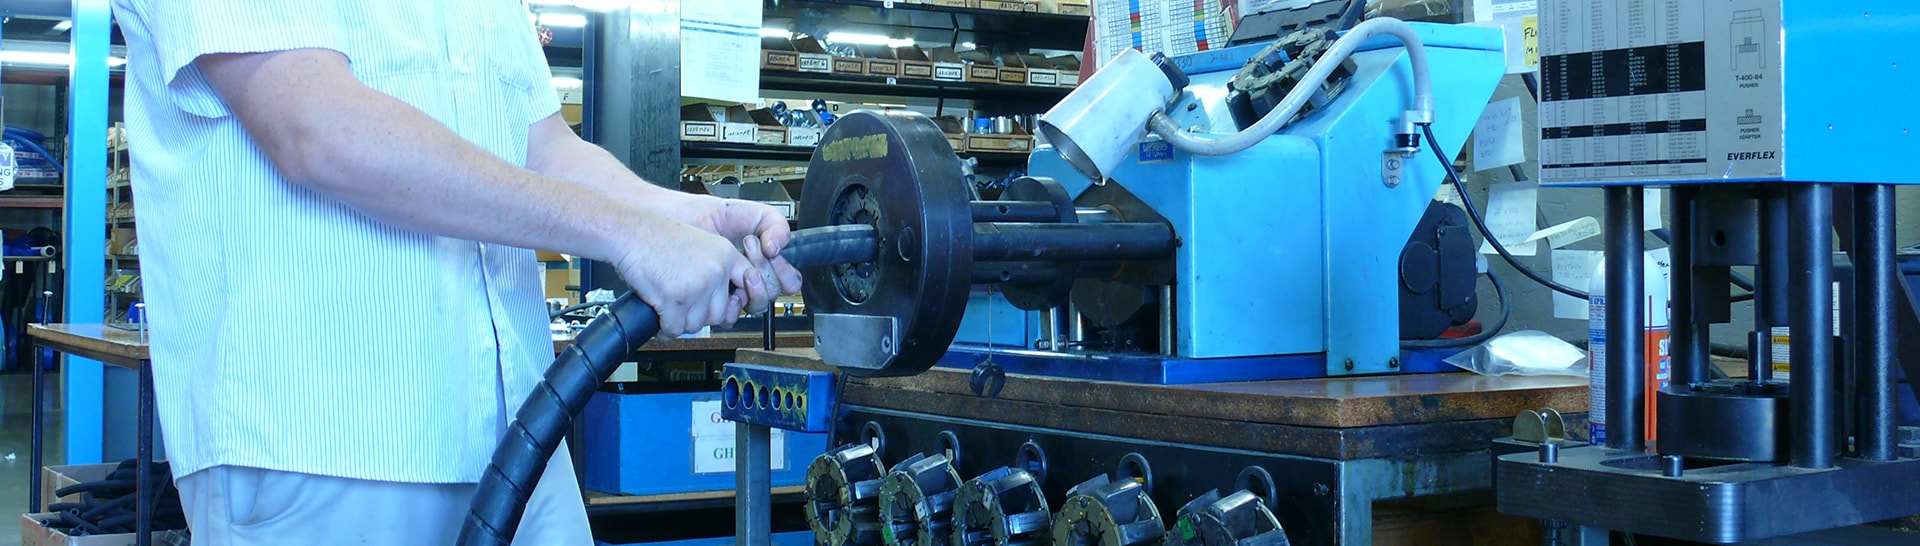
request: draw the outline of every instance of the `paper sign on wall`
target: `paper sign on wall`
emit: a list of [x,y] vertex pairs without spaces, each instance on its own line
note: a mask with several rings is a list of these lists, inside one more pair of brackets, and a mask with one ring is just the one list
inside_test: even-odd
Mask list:
[[[692,421],[691,425],[693,472],[699,474],[733,473],[735,469],[735,423],[721,418],[721,402],[717,400],[697,400],[692,402]],[[772,471],[783,471],[786,467],[785,430],[771,429],[771,457]]]
[[1664,228],[1663,202],[1665,190],[1648,188],[1644,192],[1643,205],[1644,225],[1643,229],[1649,231]]
[[[1604,255],[1602,251],[1574,250],[1552,250],[1552,276],[1553,281],[1577,290],[1585,291],[1592,279],[1595,269],[1599,266]],[[1589,318],[1587,301],[1560,293],[1555,291],[1552,295],[1554,318],[1586,320]]]
[[1524,136],[1521,109],[1517,96],[1489,104],[1482,113],[1473,132],[1474,150],[1474,169],[1481,171],[1517,164],[1525,160]]
[[760,35],[763,7],[759,0],[705,0],[681,3],[681,92],[682,96],[736,102],[758,101],[760,89]]
[[[1489,201],[1484,219],[1488,227],[1508,251],[1515,256],[1534,256],[1537,252],[1537,240],[1529,240],[1537,226],[1536,219],[1538,184],[1533,182],[1514,182],[1492,185],[1489,191]],[[1497,254],[1491,244],[1484,241],[1480,251],[1483,254]]]

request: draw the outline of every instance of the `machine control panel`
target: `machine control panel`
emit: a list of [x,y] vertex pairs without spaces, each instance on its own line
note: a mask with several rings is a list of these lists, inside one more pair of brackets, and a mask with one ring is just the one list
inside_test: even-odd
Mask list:
[[1541,176],[1546,183],[1667,182],[1731,179],[1775,179],[1784,176],[1781,0],[1726,0],[1711,2],[1692,0],[1548,0],[1539,4],[1540,96],[1539,115]]

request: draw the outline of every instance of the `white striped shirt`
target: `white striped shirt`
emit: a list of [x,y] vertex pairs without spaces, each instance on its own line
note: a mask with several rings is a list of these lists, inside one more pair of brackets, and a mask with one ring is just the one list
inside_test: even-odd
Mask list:
[[223,464],[382,481],[445,483],[476,481],[505,425],[508,406],[518,407],[552,357],[539,266],[531,251],[405,231],[370,219],[334,200],[287,182],[270,163],[192,62],[201,55],[323,48],[344,53],[359,81],[425,112],[470,141],[509,162],[524,165],[530,125],[559,110],[545,60],[523,6],[515,0],[115,0],[115,12],[128,44],[126,112],[160,424],[176,476]]

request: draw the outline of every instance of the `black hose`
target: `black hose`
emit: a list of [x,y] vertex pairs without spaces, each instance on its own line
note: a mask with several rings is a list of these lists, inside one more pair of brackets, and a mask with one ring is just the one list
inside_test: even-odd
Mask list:
[[591,396],[625,357],[658,334],[660,328],[657,313],[636,295],[629,293],[608,304],[606,312],[595,318],[549,367],[545,377],[520,407],[475,490],[469,514],[455,544],[505,546],[511,543],[533,490],[563,436],[572,429],[572,418],[580,412]]
[[[572,429],[572,420],[623,359],[659,333],[658,314],[635,294],[627,293],[606,306],[553,362],[516,414],[474,492],[469,512],[455,544],[462,546],[505,546],[511,543],[534,488],[563,436]],[[834,264],[873,260],[878,252],[875,228],[862,225],[814,228],[797,231],[780,255],[798,269]]]
[[568,306],[550,313],[550,320],[555,319],[573,312],[606,305],[609,302],[587,302]]
[[1428,340],[1402,340],[1400,344],[1403,349],[1427,349],[1468,347],[1486,341],[1499,333],[1510,319],[1511,307],[1507,291],[1502,281],[1493,271],[1489,270],[1486,275],[1494,288],[1500,304],[1500,313],[1498,318],[1491,326],[1483,327],[1481,332],[1460,338]]

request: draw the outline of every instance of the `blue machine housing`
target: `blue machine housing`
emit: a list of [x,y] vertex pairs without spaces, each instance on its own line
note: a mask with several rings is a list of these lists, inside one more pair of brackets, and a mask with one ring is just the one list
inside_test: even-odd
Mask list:
[[[1176,254],[1175,313],[1176,357],[1025,353],[995,357],[1008,371],[1156,383],[1258,380],[1447,369],[1436,361],[1446,353],[1402,354],[1398,329],[1398,256],[1446,174],[1425,149],[1410,157],[1386,151],[1394,145],[1395,123],[1412,104],[1412,71],[1406,50],[1390,36],[1367,41],[1351,58],[1357,68],[1344,93],[1248,150],[1229,156],[1192,156],[1150,136],[1109,177],[1169,220],[1182,242]],[[1497,29],[1413,23],[1428,52],[1435,104],[1433,129],[1447,157],[1457,155],[1504,72],[1503,41]],[[1180,125],[1225,133],[1236,130],[1225,103],[1228,79],[1263,46],[1244,46],[1173,58],[1193,79],[1171,111]],[[1030,174],[1055,178],[1077,197],[1092,185],[1048,146],[1039,146],[1030,158]],[[959,346],[940,364],[968,368],[983,358],[978,349]],[[1382,171],[1389,160],[1402,168],[1398,185],[1385,184]],[[1142,369],[1123,373],[1112,364],[1132,361]]]

